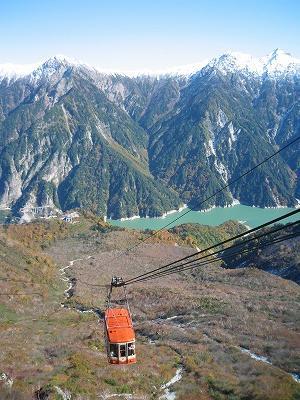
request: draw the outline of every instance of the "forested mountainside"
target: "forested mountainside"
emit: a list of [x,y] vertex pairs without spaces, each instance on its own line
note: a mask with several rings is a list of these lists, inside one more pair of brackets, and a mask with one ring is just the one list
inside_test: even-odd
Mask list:
[[130,77],[122,74],[105,74],[85,65],[72,62],[62,57],[51,58],[28,74],[18,75],[0,70],[0,206],[11,207],[16,214],[20,209],[40,205],[48,205],[57,209],[85,208],[113,218],[128,217],[133,215],[158,216],[187,202],[194,209],[230,204],[236,199],[244,204],[262,206],[295,206],[300,195],[299,172],[300,159],[299,142],[207,203],[199,205],[203,199],[300,134],[300,61],[277,49],[257,67],[238,54],[227,54],[213,60],[200,70],[190,74]]

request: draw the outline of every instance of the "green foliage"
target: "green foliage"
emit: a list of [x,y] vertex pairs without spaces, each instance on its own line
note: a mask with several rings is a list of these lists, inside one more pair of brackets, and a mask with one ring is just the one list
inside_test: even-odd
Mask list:
[[0,302],[0,323],[7,322],[15,322],[18,320],[18,316],[15,311],[11,309],[7,306],[5,304],[1,304]]
[[215,298],[209,297],[201,297],[198,302],[198,308],[209,313],[216,313],[223,312],[226,305],[226,303]]
[[199,247],[202,249],[210,246],[217,243],[225,240],[242,232],[246,231],[245,226],[241,224],[234,221],[228,221],[216,227],[209,226],[196,224],[186,224],[180,225],[169,230],[172,233],[179,235],[180,238],[185,241],[192,245]]
[[110,378],[106,378],[105,377],[104,382],[111,386],[117,386],[117,383],[115,379]]
[[230,179],[234,179],[246,171],[296,135],[299,107],[297,103],[298,81],[291,77],[275,82],[267,77],[263,80],[237,74],[222,75],[219,71],[206,70],[189,81],[182,77],[162,77],[158,79],[150,77],[129,78],[124,76],[96,77],[86,71],[59,66],[50,81],[41,81],[36,87],[21,79],[0,87],[0,199],[17,175],[23,194],[11,194],[14,215],[23,206],[35,199],[38,204],[43,205],[49,202],[62,209],[85,208],[102,215],[118,218],[138,214],[142,216],[157,216],[186,202],[193,208],[207,208],[215,204],[223,206],[232,202],[232,195],[247,205],[275,206],[279,203],[295,206],[295,196],[300,195],[300,183],[296,176],[300,163],[299,143],[279,157],[263,165],[253,173],[203,204],[203,200],[217,191]]
[[216,400],[237,400],[241,399],[240,395],[238,393],[238,388],[233,385],[227,381],[216,379],[211,376],[206,379],[206,380],[209,386],[209,392],[213,399]]

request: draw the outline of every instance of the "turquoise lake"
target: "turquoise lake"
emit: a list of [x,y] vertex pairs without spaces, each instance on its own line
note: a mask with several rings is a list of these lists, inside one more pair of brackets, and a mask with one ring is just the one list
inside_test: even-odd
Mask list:
[[[242,205],[236,205],[236,206],[225,208],[218,207],[205,212],[191,211],[175,222],[169,225],[168,228],[185,223],[198,223],[204,225],[217,226],[229,220],[235,220],[243,223],[252,228],[264,223],[275,218],[283,215],[293,210],[292,208],[267,209]],[[189,209],[187,208],[179,212],[175,212],[163,218],[140,218],[132,220],[127,220],[123,221],[119,220],[108,220],[112,225],[134,229],[144,230],[147,229],[156,230],[161,228],[182,215],[186,213]],[[283,222],[289,222],[298,220],[300,213],[288,219],[283,220]]]

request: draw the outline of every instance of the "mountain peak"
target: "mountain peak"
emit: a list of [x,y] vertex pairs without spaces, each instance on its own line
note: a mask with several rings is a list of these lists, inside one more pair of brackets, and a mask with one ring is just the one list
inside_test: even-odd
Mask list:
[[284,50],[280,48],[276,48],[270,55],[271,57],[275,57],[286,56],[292,57],[292,55]]
[[31,75],[36,79],[42,76],[48,77],[55,73],[60,67],[87,65],[75,59],[61,54],[58,54],[38,63],[30,64],[14,64],[10,63],[0,64],[0,78],[15,79]]
[[287,70],[289,70],[293,69],[293,66],[300,66],[300,60],[295,58],[289,53],[279,48],[277,48],[268,56],[262,59],[265,63],[265,69],[270,73],[281,73]]
[[84,64],[74,58],[69,57],[62,54],[58,54],[48,58],[44,63],[43,61],[43,65],[50,64],[58,64],[71,65],[75,65]]
[[258,75],[261,75],[265,73],[273,75],[280,74],[287,72],[295,72],[300,70],[300,60],[295,58],[289,53],[279,48],[277,48],[267,56],[259,58],[254,57],[248,54],[237,52],[229,52],[224,54],[217,58],[215,58],[207,65],[210,67],[216,68],[225,74],[237,71],[241,71]]
[[99,68],[95,68],[81,61],[62,54],[55,55],[40,63],[20,65],[7,63],[0,65],[0,78],[17,79],[25,76],[32,75],[35,80],[41,77],[50,77],[62,67],[83,67],[110,75],[117,74],[115,73],[131,76],[147,75],[154,76],[171,75],[184,76],[188,77],[200,71],[204,68],[215,68],[225,74],[240,71],[247,73],[258,75],[262,75],[265,73],[273,75],[280,75],[284,73],[300,73],[300,59],[294,58],[291,54],[280,48],[277,48],[268,55],[264,57],[258,58],[245,53],[237,52],[228,52],[209,61],[205,61],[193,64],[180,66],[157,71],[124,71],[104,70]]

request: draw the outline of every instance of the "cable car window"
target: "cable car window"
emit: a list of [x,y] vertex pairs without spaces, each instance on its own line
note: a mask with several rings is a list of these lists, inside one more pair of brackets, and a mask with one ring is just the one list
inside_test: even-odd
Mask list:
[[116,344],[110,344],[110,357],[118,357],[118,345]]
[[126,357],[126,345],[124,344],[125,345],[120,345],[120,357]]
[[133,356],[135,354],[134,343],[128,343],[128,356]]

